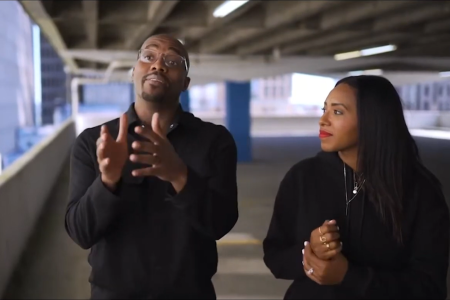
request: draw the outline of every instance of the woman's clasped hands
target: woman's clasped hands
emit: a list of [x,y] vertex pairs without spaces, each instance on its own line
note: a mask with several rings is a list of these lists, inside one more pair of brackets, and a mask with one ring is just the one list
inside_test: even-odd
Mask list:
[[348,262],[344,255],[341,253],[342,247],[340,240],[339,228],[334,220],[328,221],[327,219],[322,225],[311,232],[310,241],[304,243],[303,256],[303,265],[306,275],[315,282],[321,285],[336,285],[342,282],[348,270]]

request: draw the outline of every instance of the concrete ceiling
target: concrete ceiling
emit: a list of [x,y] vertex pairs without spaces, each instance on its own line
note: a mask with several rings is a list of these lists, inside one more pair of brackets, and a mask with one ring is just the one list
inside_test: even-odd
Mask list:
[[[437,71],[450,71],[450,1],[298,1],[250,1],[223,18],[214,18],[213,11],[224,1],[98,1],[88,0],[66,1],[42,1],[31,0],[19,2],[40,27],[74,73],[93,76],[108,74],[118,80],[129,80],[128,70],[135,62],[136,52],[147,37],[157,33],[167,33],[182,40],[190,53],[192,62],[191,75],[195,83],[205,83],[227,79],[244,80],[251,78],[295,72],[340,76],[351,70],[383,68],[392,76],[404,77],[404,72],[413,73],[411,78],[434,76],[438,78]],[[395,43],[397,51],[369,57],[338,61],[333,60],[334,54],[378,46]]]

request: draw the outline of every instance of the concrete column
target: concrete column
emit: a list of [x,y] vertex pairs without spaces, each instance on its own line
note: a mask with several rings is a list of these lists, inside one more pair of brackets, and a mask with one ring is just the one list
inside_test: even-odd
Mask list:
[[190,112],[190,97],[189,90],[185,91],[180,94],[180,103],[184,111],[189,112]]
[[251,87],[250,82],[226,82],[226,126],[233,136],[237,145],[238,151],[238,162],[248,162],[252,160],[252,155],[251,150],[252,146],[251,141],[251,122],[250,109]]

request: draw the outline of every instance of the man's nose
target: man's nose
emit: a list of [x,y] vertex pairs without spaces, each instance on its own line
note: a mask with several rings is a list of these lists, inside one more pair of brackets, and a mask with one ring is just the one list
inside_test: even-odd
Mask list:
[[155,71],[166,72],[167,70],[167,66],[165,64],[164,59],[162,55],[160,55],[157,59],[152,65],[152,70]]

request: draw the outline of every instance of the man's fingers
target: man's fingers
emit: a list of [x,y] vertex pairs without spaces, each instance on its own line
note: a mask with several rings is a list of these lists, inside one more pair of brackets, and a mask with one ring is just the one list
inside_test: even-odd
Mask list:
[[132,154],[130,155],[130,159],[132,162],[139,163],[149,165],[156,165],[160,163],[160,158],[157,156],[150,154]]
[[126,114],[122,114],[121,118],[120,116],[119,126],[119,130],[118,135],[116,141],[119,142],[125,142],[127,141],[128,127],[128,119]]
[[[111,142],[112,139],[106,126],[107,125],[103,125],[101,128],[100,132],[100,136],[97,140],[96,143],[97,149],[100,147],[105,147],[105,144]],[[104,144],[103,145],[103,146],[100,145]]]
[[141,177],[156,176],[156,175],[158,171],[158,167],[146,167],[148,168],[144,168],[135,170],[132,171],[132,175],[136,177]]
[[151,123],[154,134],[155,133],[159,136],[163,138],[165,137],[165,135],[161,126],[159,115],[159,113],[154,113],[152,117],[152,119]]
[[135,141],[134,143],[133,141],[132,148],[135,150],[139,152],[149,153],[154,154],[152,153],[157,153],[157,147],[154,143],[148,142],[143,142]]
[[163,138],[158,135],[158,134],[154,132],[149,128],[145,127],[145,128],[138,126],[136,127],[135,128],[135,132],[142,136],[143,137],[156,144],[160,144],[162,142]]
[[100,136],[96,141],[96,148],[97,146],[97,149],[102,142],[103,140]]
[[97,157],[99,161],[105,158],[105,143],[100,137],[97,141],[97,149],[96,151]]
[[100,137],[101,138],[98,138],[96,142],[97,146],[97,156],[100,160],[104,158],[105,158],[105,151],[106,147],[110,142],[111,144],[111,139],[108,133],[102,133]]
[[100,136],[103,136],[110,137],[110,133],[106,125],[102,125],[101,128],[100,132]]
[[110,158],[106,158],[99,161],[99,168],[101,173],[104,173],[107,167],[109,166],[110,162]]

